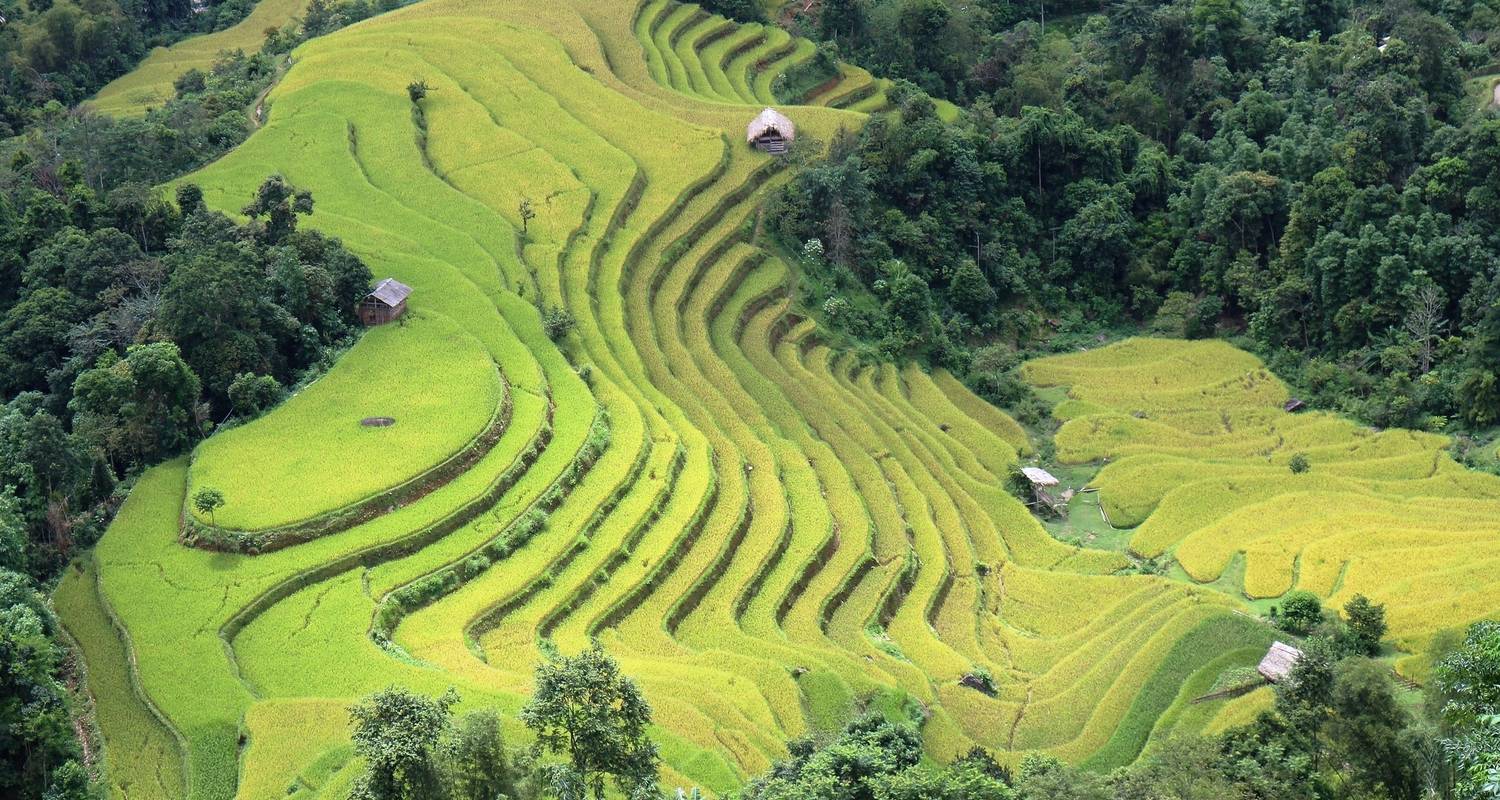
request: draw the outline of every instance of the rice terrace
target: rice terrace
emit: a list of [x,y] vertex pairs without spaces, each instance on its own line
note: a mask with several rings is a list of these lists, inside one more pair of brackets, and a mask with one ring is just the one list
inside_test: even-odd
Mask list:
[[[315,198],[300,225],[332,238],[400,289],[320,377],[254,420],[226,428],[140,474],[95,547],[68,566],[50,601],[86,675],[90,757],[116,800],[348,798],[365,766],[351,737],[350,706],[392,685],[434,698],[456,689],[456,710],[498,709],[507,742],[526,746],[533,736],[518,719],[542,663],[600,644],[649,701],[662,786],[729,798],[789,755],[788,741],[836,732],[865,712],[918,724],[924,763],[945,765],[981,749],[1008,774],[1037,752],[1100,774],[1142,762],[1180,736],[1214,736],[1251,723],[1279,701],[1263,661],[1274,642],[1299,643],[1274,618],[1291,596],[1310,591],[1334,615],[1357,597],[1382,606],[1388,628],[1374,660],[1412,706],[1434,675],[1437,645],[1500,613],[1500,476],[1455,461],[1453,437],[1307,408],[1265,361],[1222,338],[1111,336],[1018,362],[1015,375],[1051,412],[1024,425],[929,359],[884,359],[827,324],[844,307],[810,304],[806,257],[772,235],[773,197],[854,133],[902,114],[904,85],[842,60],[788,103],[788,82],[827,52],[774,22],[744,23],[670,0],[421,0],[299,44],[255,103],[256,128],[223,156],[159,188],[200,187],[204,205],[241,222],[269,175]],[[97,110],[128,118],[172,95],[175,77],[222,47],[254,48],[261,28],[307,15],[308,3],[266,0],[218,46],[186,39],[105,88]],[[959,106],[937,100],[930,125],[958,120]]]

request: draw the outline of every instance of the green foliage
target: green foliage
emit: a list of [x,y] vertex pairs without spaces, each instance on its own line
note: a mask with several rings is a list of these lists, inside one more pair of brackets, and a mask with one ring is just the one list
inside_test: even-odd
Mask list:
[[634,681],[620,673],[617,663],[596,644],[574,656],[558,656],[538,666],[533,694],[521,712],[520,719],[537,737],[536,750],[564,758],[564,763],[541,766],[546,786],[561,800],[604,800],[608,780],[626,797],[640,800],[657,795],[658,749],[646,734],[652,712]]
[[576,320],[569,309],[558,306],[546,306],[542,313],[544,330],[549,338],[556,342],[560,342],[576,327]]
[[1362,594],[1357,594],[1345,604],[1343,609],[1345,623],[1362,651],[1367,655],[1373,656],[1378,654],[1383,639],[1387,630],[1384,605],[1374,603]]
[[529,197],[522,197],[518,204],[517,213],[523,224],[523,237],[529,232],[529,223],[538,215]]
[[[1324,6],[1315,14],[1272,9],[1249,25],[1247,10],[1218,3],[1212,10],[1181,0],[1155,16],[1129,4],[1106,7],[1088,25],[1042,28],[1035,20],[1067,10],[1024,3],[960,13],[942,2],[879,1],[823,3],[817,29],[858,63],[898,80],[889,95],[901,110],[836,143],[827,161],[799,175],[782,194],[774,225],[788,244],[816,236],[831,243],[827,278],[873,290],[888,259],[899,259],[930,286],[941,327],[914,331],[903,354],[961,364],[959,342],[1007,341],[1030,347],[1076,328],[1087,334],[1115,324],[1147,325],[1154,334],[1193,338],[1241,328],[1315,404],[1345,410],[1378,425],[1435,429],[1456,418],[1480,427],[1500,418],[1492,229],[1489,193],[1498,124],[1465,96],[1458,41],[1489,29],[1494,11],[1393,12],[1381,28],[1355,6]],[[1408,101],[1360,111],[1336,122],[1321,109],[1348,107],[1357,84]],[[952,125],[935,125],[921,91],[970,103],[970,113]],[[900,320],[842,315],[836,325],[873,343]],[[1420,107],[1444,109],[1443,121],[1429,131],[1396,135],[1423,116]],[[970,259],[997,297],[992,304],[970,268]],[[1500,48],[1490,39],[1479,58],[1493,62]]]
[[353,724],[354,753],[365,760],[365,771],[359,778],[350,796],[359,800],[421,800],[443,796],[444,783],[441,742],[449,727],[449,709],[459,698],[452,692],[434,700],[399,687],[391,687],[364,699],[349,709]]
[[238,374],[228,387],[227,394],[230,405],[236,415],[248,421],[260,416],[277,404],[285,397],[285,391],[275,377],[270,375],[258,375],[248,372]]
[[1482,621],[1469,627],[1462,640],[1435,665],[1428,700],[1429,708],[1435,711],[1441,723],[1443,735],[1440,744],[1455,774],[1454,796],[1460,800],[1489,800],[1500,787],[1500,622]]
[[45,601],[25,576],[0,568],[0,756],[0,795],[26,800],[47,797],[77,798],[87,785],[86,777],[81,781],[77,765],[68,759],[78,757],[78,748],[71,731],[68,696],[63,684],[63,649],[52,640],[58,628]]
[[706,10],[742,22],[760,22],[767,19],[763,5],[755,0],[704,0],[699,4]]
[[1344,771],[1361,785],[1383,791],[1388,798],[1414,800],[1424,795],[1427,781],[1424,747],[1408,729],[1413,721],[1397,700],[1389,669],[1380,663],[1354,657],[1339,664],[1330,703],[1331,715],[1323,730],[1334,756]]
[[193,508],[199,513],[208,515],[212,520],[217,509],[225,505],[225,498],[219,490],[209,487],[203,487],[194,492],[192,499]]
[[1307,472],[1310,468],[1310,464],[1306,455],[1302,453],[1294,453],[1288,461],[1288,469],[1294,474],[1301,474]]
[[[852,720],[832,741],[822,742],[809,738],[789,742],[790,758],[775,765],[770,772],[751,781],[742,794],[743,800],[833,800],[850,797],[885,797],[900,798],[965,796],[961,794],[950,795],[948,787],[930,785],[934,778],[916,772],[921,756],[921,738],[915,726],[909,723],[894,723],[872,714]],[[1005,800],[1011,796],[1003,785],[996,781],[998,793],[979,794],[975,797]]]
[[461,719],[452,734],[447,749],[447,771],[453,800],[492,800],[517,797],[517,777],[512,769],[504,742],[499,717],[494,712],[481,710],[467,715]]
[[1299,590],[1287,593],[1280,604],[1277,623],[1282,629],[1295,634],[1306,634],[1312,631],[1324,618],[1321,602],[1314,593]]
[[413,104],[417,104],[426,97],[429,87],[425,80],[418,79],[412,82],[407,85],[406,89],[408,97]]
[[130,346],[123,360],[108,350],[95,367],[80,374],[74,384],[70,409],[75,413],[74,429],[103,449],[117,464],[145,465],[182,451],[199,438],[202,430],[197,415],[201,388],[199,379],[185,362],[177,345],[169,341]]

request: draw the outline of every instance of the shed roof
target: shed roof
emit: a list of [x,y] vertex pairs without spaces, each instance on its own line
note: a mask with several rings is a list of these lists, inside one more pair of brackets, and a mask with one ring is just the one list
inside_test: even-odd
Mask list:
[[791,120],[784,115],[767,106],[747,127],[747,142],[754,142],[765,134],[773,130],[789,141],[795,139],[795,127]]
[[411,287],[397,281],[393,278],[387,278],[380,281],[366,297],[373,298],[391,307],[395,307],[408,298],[412,291]]
[[1277,682],[1287,677],[1303,653],[1297,648],[1276,640],[1271,646],[1257,667],[1258,672],[1272,682]]
[[1041,486],[1051,486],[1059,484],[1059,480],[1050,473],[1043,469],[1034,467],[1024,467],[1020,470],[1026,478],[1034,485]]

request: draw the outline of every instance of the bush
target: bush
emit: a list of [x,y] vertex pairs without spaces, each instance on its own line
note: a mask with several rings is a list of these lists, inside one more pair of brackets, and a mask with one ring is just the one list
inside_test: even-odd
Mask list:
[[268,375],[257,375],[248,372],[238,374],[228,387],[228,396],[234,413],[247,421],[260,416],[280,402],[285,395],[285,391],[275,377]]
[[543,309],[542,316],[543,327],[546,334],[552,341],[559,342],[568,335],[576,325],[576,321],[571,312],[564,308],[555,306],[549,306]]
[[1310,464],[1305,454],[1297,453],[1292,456],[1288,463],[1288,467],[1293,474],[1301,474],[1307,472],[1310,468]]

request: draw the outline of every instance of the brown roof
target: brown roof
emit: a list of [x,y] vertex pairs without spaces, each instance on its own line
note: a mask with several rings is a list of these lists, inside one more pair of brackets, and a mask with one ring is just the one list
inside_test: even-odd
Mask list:
[[795,127],[790,119],[771,108],[767,107],[754,119],[747,125],[747,142],[754,142],[766,134],[773,131],[780,134],[782,138],[790,141],[795,138]]
[[366,297],[373,298],[393,308],[405,301],[412,291],[411,287],[401,283],[393,278],[387,278],[380,281]]
[[1287,677],[1290,673],[1302,654],[1299,649],[1278,641],[1273,643],[1257,668],[1261,675],[1273,682],[1277,682]]

